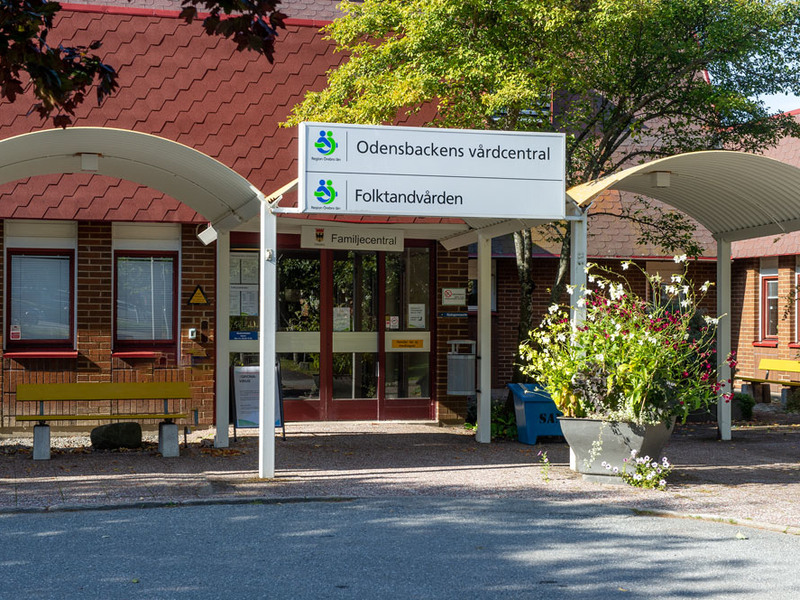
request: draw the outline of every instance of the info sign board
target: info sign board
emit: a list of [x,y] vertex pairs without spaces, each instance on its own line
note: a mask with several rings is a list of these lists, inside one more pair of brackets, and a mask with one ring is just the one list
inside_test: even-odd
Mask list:
[[316,214],[352,214],[433,217],[523,218],[557,220],[565,216],[565,138],[564,134],[506,132],[404,127],[365,126],[317,123],[302,123],[299,127],[299,179],[298,202],[302,212]]

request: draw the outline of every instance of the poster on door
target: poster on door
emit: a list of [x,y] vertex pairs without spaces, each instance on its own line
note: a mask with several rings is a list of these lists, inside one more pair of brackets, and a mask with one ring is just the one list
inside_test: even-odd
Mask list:
[[[233,367],[233,380],[235,411],[235,427],[240,428],[258,428],[260,421],[260,405],[259,401],[260,379],[260,367],[256,366]],[[275,427],[281,427],[280,392],[276,389],[275,400]],[[276,388],[280,384],[276,379]]]

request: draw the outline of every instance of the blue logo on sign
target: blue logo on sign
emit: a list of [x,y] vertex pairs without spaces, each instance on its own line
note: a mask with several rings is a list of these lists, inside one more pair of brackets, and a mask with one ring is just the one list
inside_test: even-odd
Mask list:
[[323,130],[314,145],[317,149],[319,153],[325,156],[329,156],[334,153],[338,146],[333,137],[333,132]]
[[334,188],[331,180],[324,180],[320,179],[318,187],[314,193],[314,195],[320,203],[328,205],[335,200],[337,193]]

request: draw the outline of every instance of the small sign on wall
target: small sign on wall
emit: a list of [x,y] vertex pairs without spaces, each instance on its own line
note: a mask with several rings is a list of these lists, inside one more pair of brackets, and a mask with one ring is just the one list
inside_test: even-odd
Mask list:
[[442,288],[442,305],[447,306],[463,306],[467,304],[467,288]]

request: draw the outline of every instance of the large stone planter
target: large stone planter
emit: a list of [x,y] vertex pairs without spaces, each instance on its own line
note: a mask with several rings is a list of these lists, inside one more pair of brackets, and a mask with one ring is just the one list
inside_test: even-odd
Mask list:
[[559,417],[562,433],[574,455],[573,469],[582,474],[585,479],[606,483],[622,483],[621,479],[603,466],[603,461],[622,470],[625,459],[630,459],[632,450],[636,450],[638,456],[648,455],[655,460],[661,459],[661,451],[671,435],[674,427],[674,418],[669,424],[651,425],[639,425],[628,423]]

